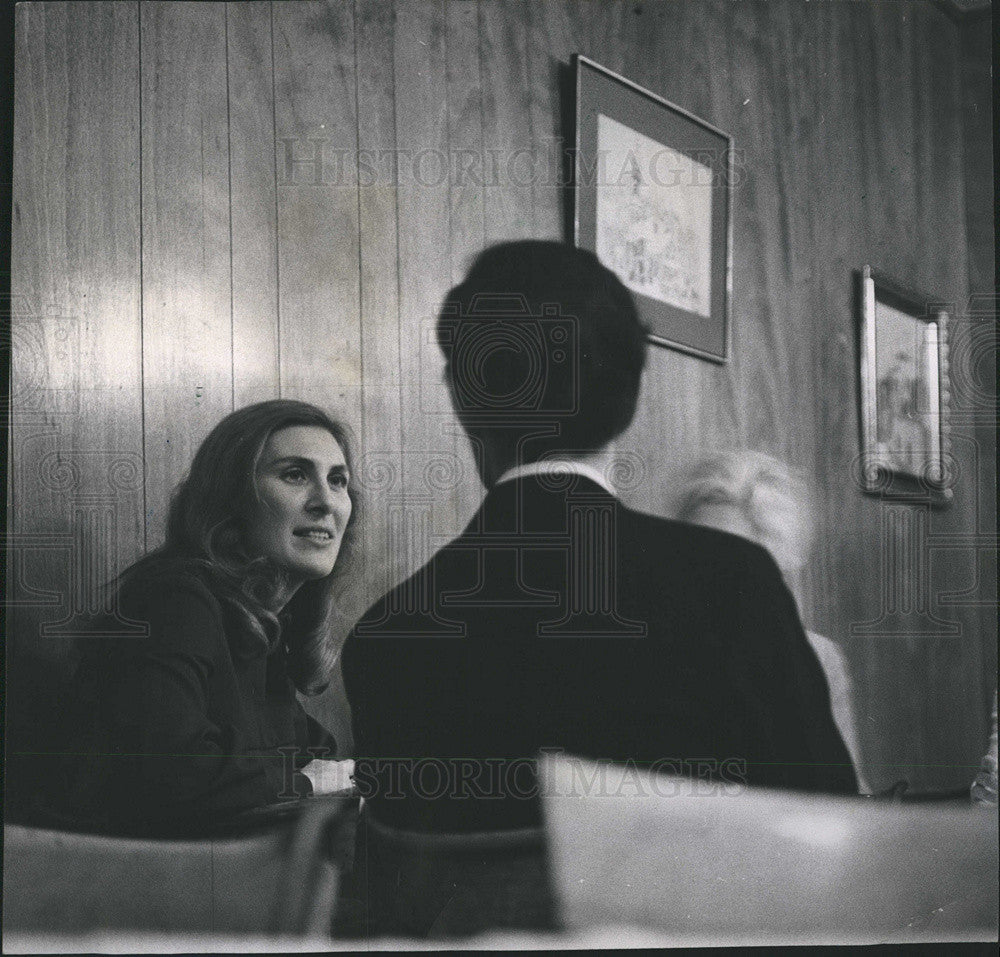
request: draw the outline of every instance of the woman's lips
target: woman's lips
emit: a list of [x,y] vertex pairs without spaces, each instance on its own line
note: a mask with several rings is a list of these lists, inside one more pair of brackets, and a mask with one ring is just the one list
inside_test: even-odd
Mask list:
[[297,529],[292,533],[297,537],[302,538],[312,543],[319,545],[327,545],[334,541],[335,535],[328,530],[322,529]]

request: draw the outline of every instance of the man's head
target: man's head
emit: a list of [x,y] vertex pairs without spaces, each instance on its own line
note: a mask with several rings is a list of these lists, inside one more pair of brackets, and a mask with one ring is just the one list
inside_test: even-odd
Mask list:
[[646,332],[629,291],[591,252],[558,242],[523,240],[491,246],[477,257],[464,281],[449,292],[438,319],[437,338],[446,359],[446,378],[456,413],[465,430],[509,466],[536,459],[555,451],[577,453],[600,449],[626,428],[633,417],[646,355]]

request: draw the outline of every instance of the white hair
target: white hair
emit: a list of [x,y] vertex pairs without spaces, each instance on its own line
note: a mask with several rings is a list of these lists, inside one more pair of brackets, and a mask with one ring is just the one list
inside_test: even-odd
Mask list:
[[769,551],[785,574],[797,572],[805,563],[811,546],[813,525],[806,482],[800,475],[782,461],[764,453],[748,450],[713,453],[694,466],[682,487],[678,501],[677,518],[697,524],[699,511],[703,506],[723,504],[738,509],[757,533],[756,541]]

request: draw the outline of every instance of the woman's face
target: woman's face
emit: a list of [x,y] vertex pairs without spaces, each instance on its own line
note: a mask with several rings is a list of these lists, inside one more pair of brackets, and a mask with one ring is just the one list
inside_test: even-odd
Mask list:
[[285,572],[293,586],[329,575],[333,570],[353,506],[348,493],[349,476],[343,450],[335,438],[320,426],[296,425],[275,431],[264,446],[255,477],[256,506],[248,524],[247,537],[251,550],[270,559]]

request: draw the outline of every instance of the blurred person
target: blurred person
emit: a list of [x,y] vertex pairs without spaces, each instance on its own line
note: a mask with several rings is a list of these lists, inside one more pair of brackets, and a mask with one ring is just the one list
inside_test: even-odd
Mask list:
[[[811,548],[813,533],[806,483],[780,460],[760,452],[741,450],[720,453],[707,457],[695,466],[680,493],[677,514],[679,520],[728,532],[759,544],[770,552],[787,581],[791,581],[806,563]],[[860,771],[860,747],[853,700],[853,685],[843,652],[834,641],[813,631],[806,631],[806,636],[822,667],[829,690],[829,698],[835,721],[852,758],[862,793],[872,793]]]

